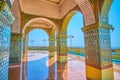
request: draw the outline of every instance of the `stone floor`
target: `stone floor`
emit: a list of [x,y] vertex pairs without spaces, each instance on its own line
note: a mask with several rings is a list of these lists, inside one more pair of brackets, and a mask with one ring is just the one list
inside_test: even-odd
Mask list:
[[[34,67],[31,67],[32,65],[30,67],[28,64],[28,73],[29,71],[28,76],[29,76],[33,75],[33,73],[30,72],[34,71],[37,70],[36,67],[37,68],[38,68],[39,73],[38,71],[39,74],[36,74],[34,73],[34,76],[35,78],[35,74],[36,76],[37,77],[39,77],[39,80],[46,80],[45,79],[45,78],[43,79],[44,75],[46,78],[47,80],[48,75],[48,70],[50,65],[51,65],[55,62],[54,59],[55,58],[48,59],[48,52],[46,51],[30,51],[28,52],[28,56],[27,59],[29,64],[29,62],[32,63],[30,62],[34,63],[38,61],[36,60],[42,60],[42,63],[38,63],[33,65],[35,66],[36,66],[35,70],[34,69]],[[84,59],[82,56],[82,59],[78,59],[74,57],[71,56],[71,54],[68,58],[68,66],[67,70],[68,68],[67,72],[68,70],[67,75],[67,79],[70,80],[86,80],[85,65]],[[120,72],[116,72],[115,70],[114,75],[114,80],[120,80]],[[45,73],[42,77],[38,76],[37,75],[39,75],[41,74],[40,71],[39,70],[41,70],[44,69],[43,73],[42,74]],[[119,65],[114,65],[114,67],[120,68]],[[37,80],[35,79],[29,78],[28,80]],[[43,64],[45,66],[39,66],[39,64]],[[49,65],[48,63],[49,61]],[[33,70],[31,71],[29,70]],[[37,71],[35,72],[37,73]],[[47,76],[45,76],[46,74]]]

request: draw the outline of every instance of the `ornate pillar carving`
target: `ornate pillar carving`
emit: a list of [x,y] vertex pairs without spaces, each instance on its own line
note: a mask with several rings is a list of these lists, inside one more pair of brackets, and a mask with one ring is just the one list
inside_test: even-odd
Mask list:
[[110,29],[114,28],[110,25],[105,23],[96,23],[85,27],[82,29],[84,33],[85,40],[85,44],[86,58],[86,71],[87,79],[90,80],[113,80],[113,74],[112,59],[111,51],[110,38]]
[[65,35],[61,35],[57,37],[57,79],[60,80],[67,80],[67,69],[66,71],[67,67],[67,36]]

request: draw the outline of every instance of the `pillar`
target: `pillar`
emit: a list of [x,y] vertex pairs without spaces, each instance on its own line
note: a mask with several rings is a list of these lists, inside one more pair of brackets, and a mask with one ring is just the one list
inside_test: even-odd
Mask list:
[[67,36],[65,35],[61,35],[57,37],[57,80],[67,80]]
[[11,34],[11,40],[10,51],[9,64],[10,62],[9,67],[9,80],[20,80],[21,76],[21,73],[20,75],[21,72],[20,73],[21,70],[21,59],[22,55],[21,57],[22,51],[22,34],[14,33]]
[[48,64],[50,65],[49,68],[49,76],[48,80],[54,80],[55,78],[55,38],[54,37],[50,37],[49,40],[49,57]]
[[88,80],[114,80],[113,78],[113,74],[112,59],[111,49],[110,36],[110,29],[112,29],[112,26],[108,24],[104,23],[96,23],[85,27],[82,29],[84,33],[85,40],[85,44],[86,58],[86,75]]
[[24,36],[23,39],[23,47],[22,60],[22,80],[26,80],[27,78],[27,55],[28,43],[28,37]]
[[[0,80],[8,80],[8,73],[9,61],[9,57],[10,43],[10,35],[11,29],[10,31],[10,26],[5,25],[1,20],[1,19],[0,20]],[[1,13],[0,14],[0,18],[1,18]]]
[[49,40],[49,56],[53,57],[55,53],[55,38],[54,37],[50,37]]
[[10,39],[11,29],[11,25],[13,22],[15,18],[14,17],[10,10],[9,6],[8,5],[5,0],[1,0],[0,3],[0,80],[8,80],[8,74],[9,70],[8,72],[9,64],[9,60],[10,46]]

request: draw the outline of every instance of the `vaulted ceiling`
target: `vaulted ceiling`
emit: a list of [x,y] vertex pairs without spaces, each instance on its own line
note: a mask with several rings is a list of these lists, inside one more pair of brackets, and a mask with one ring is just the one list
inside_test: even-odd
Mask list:
[[[20,7],[22,12],[29,14],[40,16],[48,17],[58,19],[62,18],[66,13],[67,12],[73,8],[73,6],[74,8],[76,4],[75,0],[19,0]],[[61,11],[64,10],[64,12]]]
[[45,0],[53,3],[54,3],[58,4],[63,0]]
[[[95,3],[99,3],[100,1],[97,0],[99,2],[95,2],[96,0],[94,1],[90,0],[15,0],[17,1],[19,5],[18,7],[20,7],[20,17],[23,14],[27,14],[35,16],[39,16],[39,17],[51,19],[52,17],[52,21],[54,18],[54,20],[58,19],[57,20],[65,19],[64,18],[68,13],[74,9],[76,10],[76,9],[80,11],[81,11],[84,16],[85,23],[83,24],[88,25],[89,25],[95,22],[95,14],[98,18],[98,8],[99,6]],[[41,21],[36,21],[38,22],[34,21],[36,22],[29,24],[29,26],[39,26],[39,25],[46,28],[51,28],[52,26],[48,23],[44,24],[46,23],[41,23]],[[19,12],[17,11],[16,13],[16,9],[18,10],[16,6],[16,5],[13,4],[13,8],[14,6],[13,10],[15,13],[15,14]],[[22,18],[26,16],[23,15],[21,19],[18,17],[21,22],[21,20]],[[102,5],[103,1],[103,0],[101,0],[101,3]],[[16,17],[18,16],[17,14]],[[23,24],[22,27],[24,26]],[[95,7],[96,6],[98,7]]]

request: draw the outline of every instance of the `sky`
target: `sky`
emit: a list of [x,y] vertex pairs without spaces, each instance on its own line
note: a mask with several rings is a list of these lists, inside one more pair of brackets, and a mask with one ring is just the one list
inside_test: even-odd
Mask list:
[[[81,28],[85,25],[83,25],[83,17],[81,13],[76,13],[71,19],[69,22],[67,30],[67,34],[68,36],[73,35],[74,37],[72,39],[72,43],[71,45],[70,40],[71,39],[67,38],[67,46],[78,47],[84,47],[84,36],[82,30],[81,32]],[[115,30],[111,31],[111,47],[113,48],[117,48],[119,47],[120,49],[120,4],[119,6],[120,0],[113,0],[113,3],[112,3],[108,17],[109,17],[109,24],[113,25],[114,29]],[[29,34],[29,41],[28,45],[31,46],[49,46],[49,41],[48,41],[49,38],[46,32],[40,29],[34,29],[36,30],[32,30]],[[43,39],[46,39],[47,41],[44,43]],[[33,40],[33,43],[30,41]]]
[[[49,38],[47,33],[43,30],[39,29],[35,29],[31,31],[30,30],[28,37],[28,46],[48,46],[49,42],[48,41]],[[42,40],[46,39],[46,40],[45,44],[44,41]]]
[[113,0],[113,1],[109,14],[109,24],[112,24],[114,28],[114,31],[111,31],[111,47],[119,47],[120,49],[120,0]]

